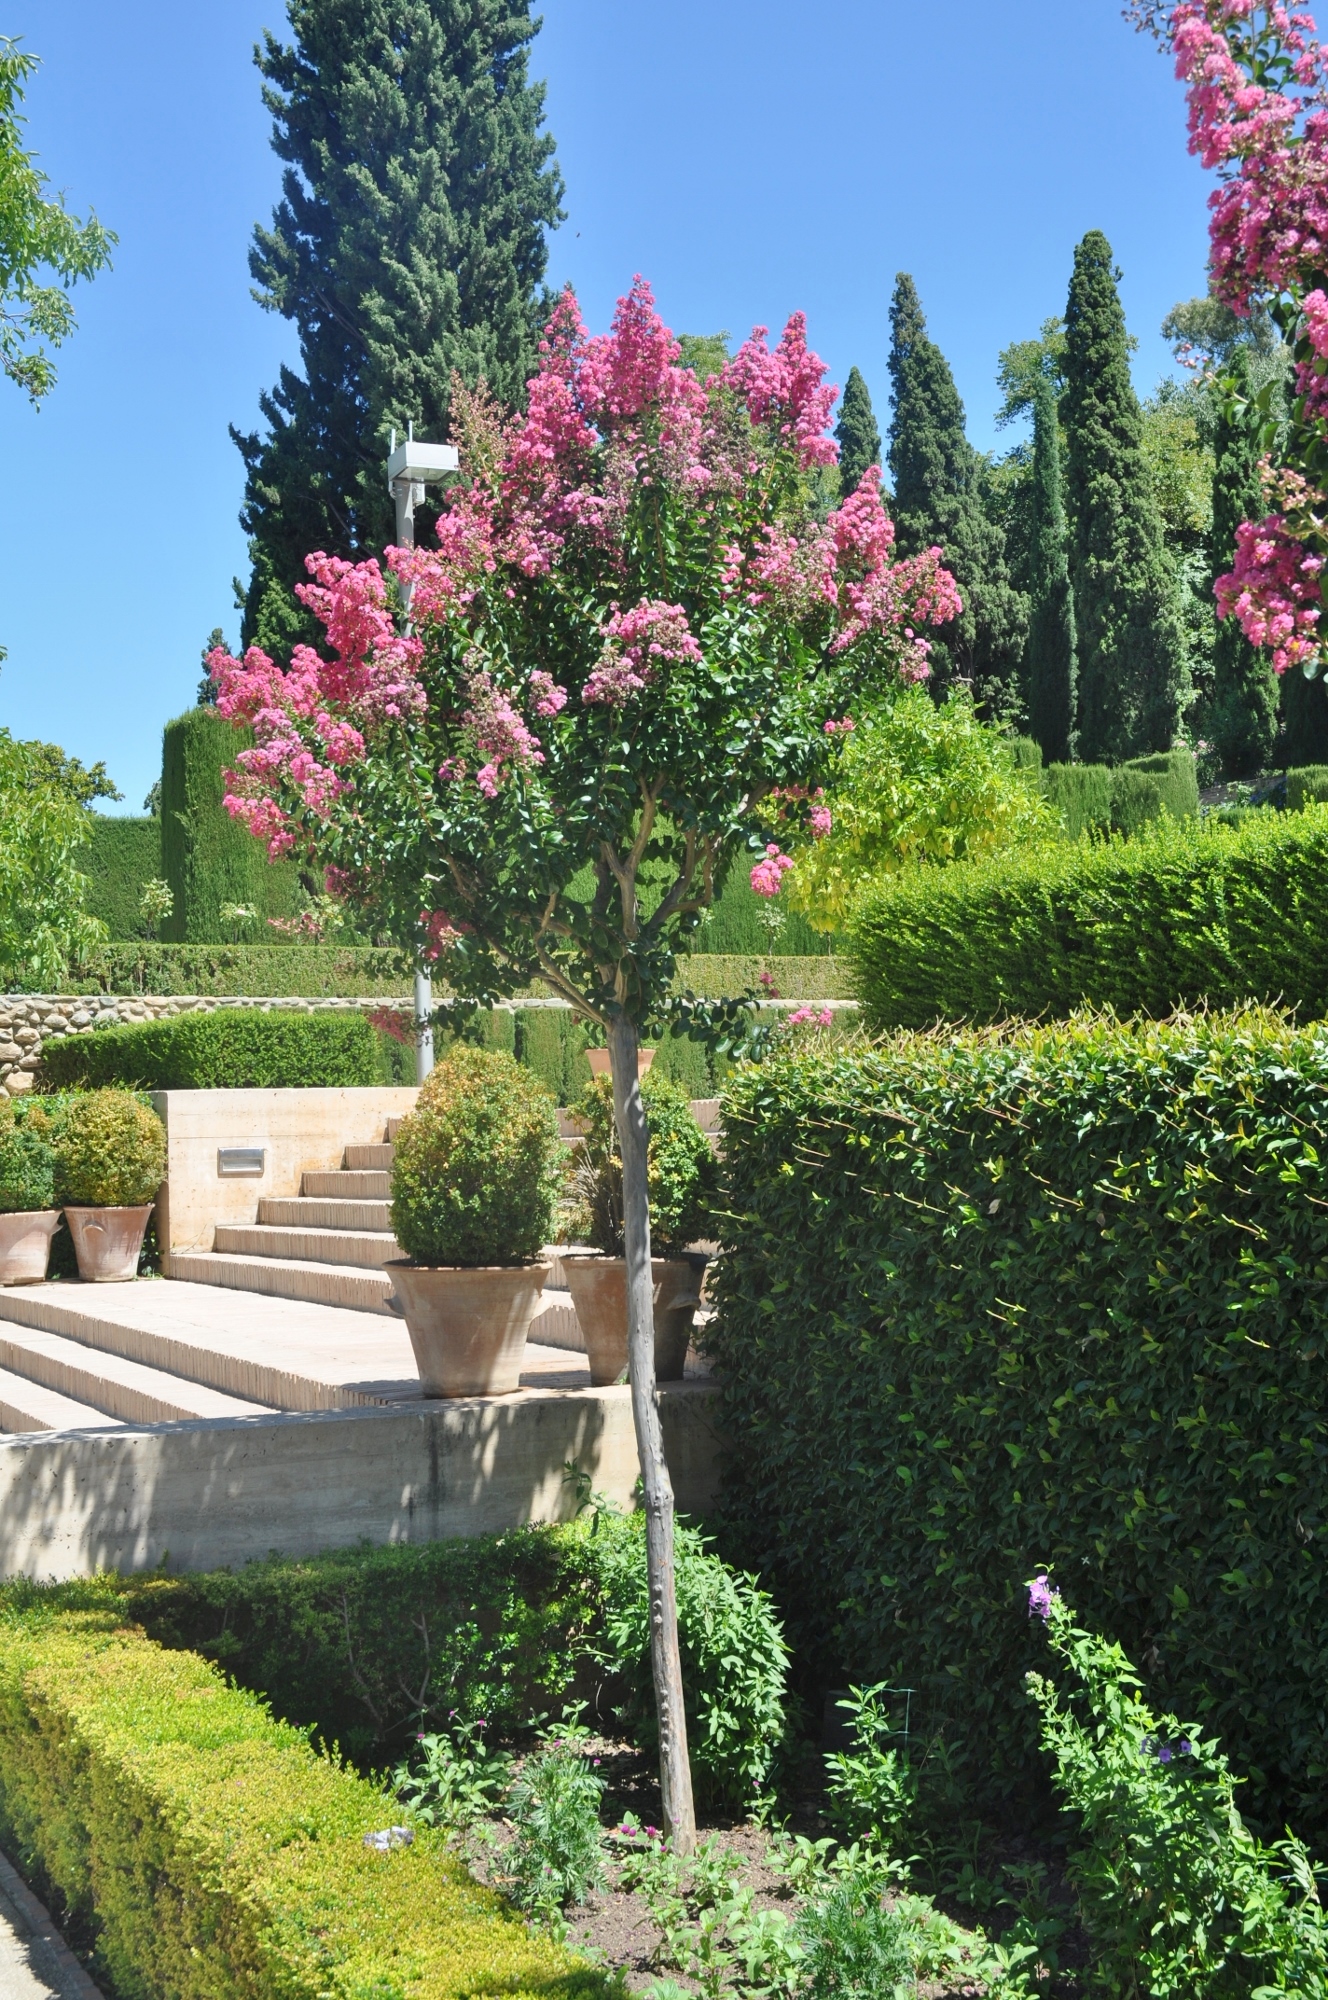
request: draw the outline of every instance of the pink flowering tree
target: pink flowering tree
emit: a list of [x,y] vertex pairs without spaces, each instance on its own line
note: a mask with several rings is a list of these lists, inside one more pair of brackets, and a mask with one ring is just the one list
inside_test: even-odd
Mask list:
[[286,672],[259,652],[211,658],[221,713],[254,727],[255,747],[238,754],[227,805],[272,851],[310,857],[368,930],[393,937],[433,964],[460,1001],[489,1003],[536,979],[607,1033],[623,1162],[631,1389],[643,1475],[666,1825],[685,1851],[693,1828],[673,1593],[672,1506],[654,1393],[646,1132],[637,1077],[639,1039],[688,1007],[672,996],[675,962],[711,901],[724,868],[744,849],[778,886],[784,837],[829,823],[823,798],[853,706],[878,687],[927,675],[925,630],[960,608],[937,551],[898,562],[874,467],[837,508],[822,497],[836,448],[825,433],[835,394],[796,314],[772,348],[761,329],[705,384],[679,364],[679,348],[638,278],[605,336],[588,338],[570,291],[551,316],[525,415],[508,420],[457,384],[452,407],[463,472],[440,519],[436,548],[386,551],[386,567],[311,555],[301,597],[326,630],[326,649],[297,648]]
[[1141,4],[1130,10],[1138,21],[1170,44],[1188,97],[1190,148],[1219,179],[1210,199],[1210,282],[1213,293],[1243,318],[1257,305],[1266,308],[1292,347],[1294,400],[1280,468],[1265,465],[1266,515],[1239,528],[1233,569],[1215,585],[1220,615],[1237,617],[1251,643],[1270,649],[1278,673],[1298,665],[1309,677],[1320,673],[1325,655],[1320,577],[1328,554],[1328,89],[1328,70],[1311,15],[1247,0],[1184,0],[1179,5]]

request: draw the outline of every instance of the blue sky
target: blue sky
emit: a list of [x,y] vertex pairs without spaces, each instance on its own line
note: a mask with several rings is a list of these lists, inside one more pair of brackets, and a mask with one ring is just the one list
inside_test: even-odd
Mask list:
[[[993,425],[997,352],[1063,308],[1074,243],[1091,227],[1106,230],[1120,264],[1141,392],[1171,365],[1158,325],[1170,305],[1204,288],[1206,183],[1185,149],[1183,105],[1166,60],[1122,21],[1116,0],[954,0],[946,9],[882,0],[548,0],[532,68],[548,82],[548,115],[567,185],[567,221],[552,239],[549,278],[576,284],[588,323],[601,328],[636,270],[651,278],[664,316],[679,330],[743,334],[800,306],[837,382],[857,363],[885,424],[889,301],[896,271],[913,272],[932,331],[953,365],[979,447],[1005,447]],[[252,303],[245,255],[252,223],[271,214],[279,177],[250,51],[262,28],[284,26],[283,0],[9,0],[0,26],[44,58],[29,95],[29,142],[78,213],[92,205],[121,238],[113,270],[76,294],[80,330],[60,358],[60,382],[39,414],[0,382],[0,644],[0,724],[106,763],[135,812],[159,770],[161,725],[192,702],[202,641],[215,624],[238,636],[230,579],[246,567],[237,514],[243,479],[226,425],[253,426],[259,393],[294,350],[290,329]]]

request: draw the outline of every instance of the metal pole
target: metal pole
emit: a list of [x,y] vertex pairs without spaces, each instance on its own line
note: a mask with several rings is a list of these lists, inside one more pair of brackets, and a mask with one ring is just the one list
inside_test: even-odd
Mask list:
[[432,997],[431,980],[428,974],[417,971],[414,980],[414,994],[417,1058],[417,1084],[424,1084],[434,1065],[434,1040],[432,1022]]

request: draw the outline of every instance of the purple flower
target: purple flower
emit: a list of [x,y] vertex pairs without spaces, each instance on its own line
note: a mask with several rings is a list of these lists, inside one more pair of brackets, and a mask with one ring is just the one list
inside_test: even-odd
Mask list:
[[1048,1576],[1041,1571],[1028,1585],[1029,1601],[1027,1615],[1040,1617],[1045,1623],[1049,1618],[1053,1599],[1059,1596],[1059,1592],[1055,1592],[1050,1588]]
[[1170,1745],[1165,1743],[1158,1746],[1156,1754],[1159,1762],[1163,1764],[1169,1764],[1173,1757],[1173,1751]]
[[1189,1739],[1181,1739],[1178,1746],[1181,1755],[1189,1755],[1193,1754],[1193,1746]]

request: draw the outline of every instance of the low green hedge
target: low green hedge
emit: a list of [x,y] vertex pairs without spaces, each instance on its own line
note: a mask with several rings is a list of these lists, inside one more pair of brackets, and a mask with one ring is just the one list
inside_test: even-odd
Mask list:
[[145,1089],[367,1086],[379,1082],[380,1066],[374,1030],[359,1012],[265,1013],[256,1009],[221,1009],[208,1013],[190,1013],[157,1022],[104,1028],[52,1039],[43,1046],[39,1084],[45,1089],[123,1084]]
[[1328,1007],[1328,806],[1312,805],[1297,814],[1255,813],[1234,827],[1164,818],[1130,841],[1070,843],[966,866],[922,871],[883,885],[863,899],[854,940],[857,984],[867,1020],[873,1028],[920,1027],[938,1020],[992,1021],[1005,1016],[1064,1016],[1083,1003],[1160,1017],[1179,1004],[1280,1001],[1313,1018]]
[[1289,769],[1286,774],[1286,806],[1289,811],[1301,811],[1307,804],[1328,802],[1328,766],[1306,766]]
[[211,997],[400,998],[411,992],[412,969],[408,954],[384,947],[325,945],[111,943],[102,947],[71,971],[69,990],[76,993],[136,994]]
[[1062,814],[1067,834],[1074,840],[1089,832],[1131,834],[1166,811],[1175,818],[1194,817],[1200,808],[1195,755],[1183,749],[1137,758],[1117,767],[1088,764],[1053,764],[1046,767],[1041,779],[1044,795]]
[[76,1924],[94,1935],[96,1967],[129,2000],[408,2000],[449,2000],[478,1992],[564,1997],[610,1995],[612,1982],[506,1913],[498,1896],[474,1883],[435,1830],[417,1827],[413,1844],[384,1854],[364,1848],[364,1836],[402,1819],[400,1804],[311,1748],[303,1732],[274,1719],[254,1695],[226,1685],[217,1668],[191,1654],[165,1651],[125,1624],[111,1590],[90,1584],[53,1594],[7,1589],[0,1627],[0,1837]]
[[1328,1034],[1258,1012],[1131,1027],[1090,1019],[1051,1028],[903,1036],[857,1052],[812,1049],[737,1070],[727,1089],[723,1253],[710,1278],[719,1313],[706,1334],[724,1388],[721,1424],[730,1452],[725,1508],[736,1551],[772,1581],[807,1673],[829,1684],[883,1681],[913,1690],[912,1726],[919,1745],[940,1733],[953,1782],[981,1806],[1044,1793],[1023,1674],[1038,1661],[1023,1585],[1046,1566],[1081,1618],[1143,1664],[1152,1705],[1200,1719],[1250,1776],[1247,1817],[1321,1841],[1328,1829],[1328,1712],[1322,1691],[1328,1646],[1328,1142]]

